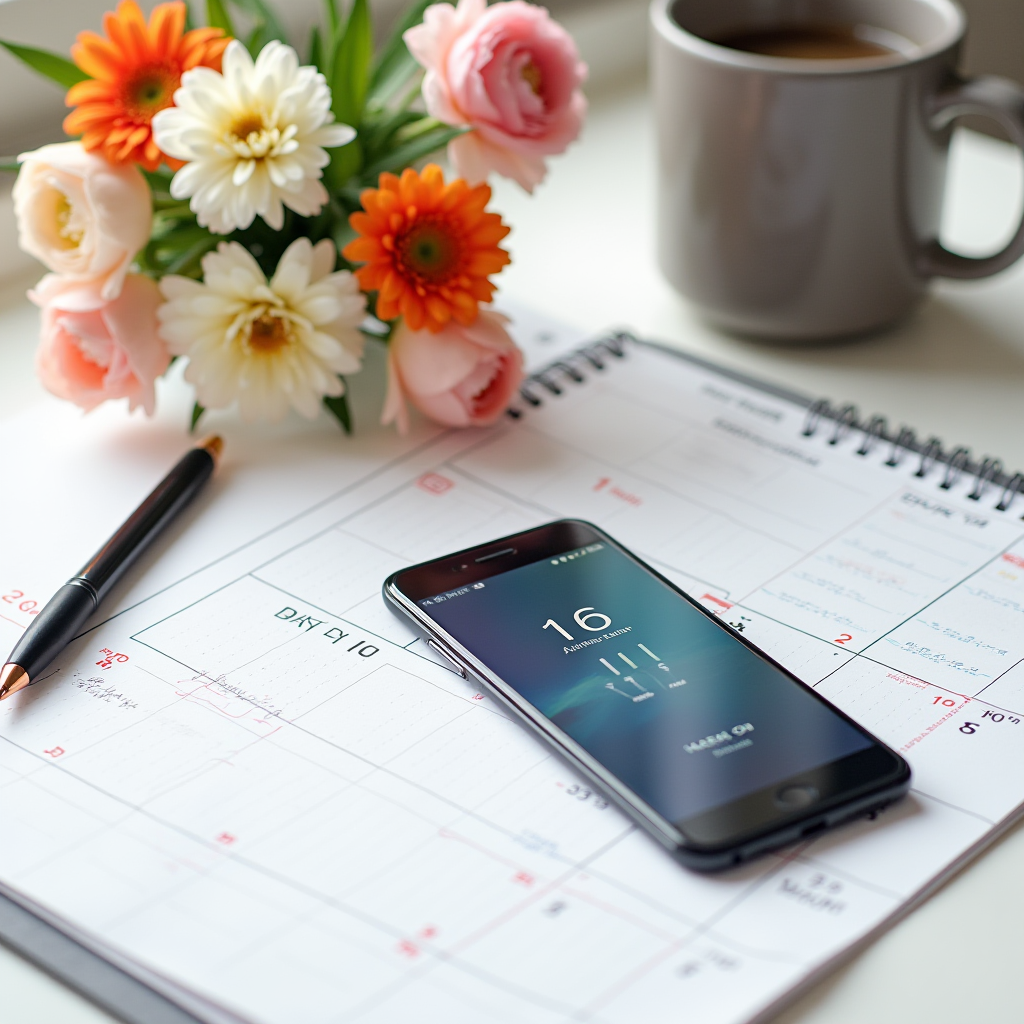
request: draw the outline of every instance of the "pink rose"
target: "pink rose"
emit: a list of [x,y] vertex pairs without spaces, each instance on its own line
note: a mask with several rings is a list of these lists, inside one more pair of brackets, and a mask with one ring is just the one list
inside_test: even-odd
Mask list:
[[109,399],[128,398],[130,411],[141,405],[150,416],[155,408],[155,379],[167,369],[171,358],[158,332],[157,309],[163,300],[157,284],[143,275],[131,274],[125,277],[118,297],[105,302],[99,281],[89,286],[73,280],[49,274],[29,296],[42,310],[41,343],[37,353],[36,368],[43,385],[56,396],[70,401],[88,411]]
[[117,297],[131,261],[150,238],[152,215],[151,190],[135,165],[114,166],[98,153],[86,152],[78,141],[48,145],[19,157],[22,166],[12,192],[18,222],[20,247],[56,273],[89,284],[98,283],[103,301]]
[[474,129],[449,143],[449,156],[458,174],[473,184],[484,182],[491,170],[515,180],[530,193],[546,174],[545,157],[563,152],[580,132],[587,105],[580,88],[588,73],[571,36],[540,7],[517,0],[486,6],[486,0],[459,0],[458,6],[438,3],[427,8],[422,23],[403,34],[412,56],[427,70],[422,91],[429,114],[450,125],[469,125]]
[[486,425],[494,422],[505,410],[523,380],[523,355],[505,329],[506,316],[482,309],[473,324],[465,327],[452,321],[439,333],[410,330],[403,321],[394,332],[389,345],[389,381],[382,417],[382,424],[396,423],[401,434],[408,429],[407,399],[428,417],[443,425],[461,427]]

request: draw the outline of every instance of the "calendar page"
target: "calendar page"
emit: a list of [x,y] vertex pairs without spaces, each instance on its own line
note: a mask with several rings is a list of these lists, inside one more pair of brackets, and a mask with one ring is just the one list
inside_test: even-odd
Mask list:
[[[50,676],[0,706],[0,882],[6,890],[205,1018],[270,1024],[505,1024],[737,1022],[752,1020],[918,899],[1013,818],[1024,799],[1024,532],[1019,506],[997,512],[998,493],[891,451],[830,423],[803,437],[804,408],[657,349],[634,343],[621,356],[577,362],[585,383],[533,388],[544,401],[488,431],[443,432],[422,425],[405,439],[366,426],[354,440],[291,437],[289,454],[232,462],[231,428],[223,474],[211,496],[136,574],[119,602],[65,653]],[[914,790],[886,812],[720,875],[701,876],[679,865],[479,688],[447,668],[381,600],[380,584],[394,569],[568,515],[593,520],[910,760]],[[0,642],[12,644],[42,597],[74,569],[64,549],[96,539],[154,466],[109,419],[84,428],[97,455],[79,473],[80,528],[68,504],[3,527],[11,542],[0,555]],[[46,517],[59,515],[73,535],[41,555]],[[42,440],[39,464],[60,462],[60,439]],[[169,447],[167,425],[149,428]]]

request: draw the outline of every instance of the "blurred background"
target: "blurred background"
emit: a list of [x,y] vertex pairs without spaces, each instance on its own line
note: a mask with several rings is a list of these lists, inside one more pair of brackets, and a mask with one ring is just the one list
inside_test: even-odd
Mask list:
[[[646,0],[552,0],[545,5],[574,33],[592,70],[592,88],[599,90],[619,77],[643,73],[646,54]],[[6,156],[60,138],[60,124],[65,112],[60,91],[18,64],[9,54],[0,51],[0,156]],[[969,73],[996,73],[1024,82],[1024,0],[961,0],[971,20],[963,68]],[[103,12],[114,5],[115,0],[0,0],[0,38],[66,52],[80,28],[99,29]],[[305,39],[314,20],[320,17],[323,0],[271,0],[295,39]],[[379,33],[385,31],[404,5],[404,0],[371,0]],[[153,8],[154,0],[140,0],[146,10]]]
[[[646,73],[647,27],[647,0],[551,0],[546,5],[571,32],[590,68],[589,94],[593,99],[627,81],[642,79]],[[0,157],[6,157],[63,138],[60,126],[66,111],[61,90],[21,65],[5,51],[0,50]],[[1001,74],[1024,82],[1024,0],[961,0],[971,23],[963,63],[965,72]],[[78,31],[88,27],[99,31],[103,12],[113,7],[117,0],[0,0],[0,38],[66,53]],[[307,39],[311,25],[322,16],[322,0],[271,0],[294,41]],[[387,31],[405,5],[405,0],[370,0],[379,39]],[[0,172],[0,237],[13,238],[14,224],[9,195],[13,176]],[[28,268],[32,262],[11,245],[0,247],[0,279]],[[967,126],[1000,136],[1000,128],[980,119],[971,119]],[[148,12],[158,0],[139,0]],[[191,0],[202,11],[204,0]],[[240,25],[245,21],[233,12]]]
[[[591,66],[598,87],[609,79],[644,71],[646,43],[646,0],[558,0],[547,5],[575,36]],[[27,69],[7,53],[0,50],[0,157],[12,154],[61,138],[60,125],[65,112],[61,91]],[[103,12],[115,6],[117,0],[0,0],[0,38],[66,53],[78,31],[84,28],[100,29]],[[323,0],[271,0],[294,43],[308,39],[310,27],[323,17]],[[407,4],[405,0],[370,0],[378,39],[382,37]],[[152,9],[159,0],[137,0],[145,11]],[[190,0],[190,7],[202,13],[204,0]],[[244,25],[244,17],[231,10],[238,26]],[[347,6],[346,0],[338,0],[341,7]]]
[[[589,91],[592,95],[619,81],[644,76],[646,60],[646,0],[561,0],[549,6],[572,33],[592,70]],[[66,113],[61,89],[33,72],[0,48],[0,157],[9,157],[52,141],[64,140],[60,125]],[[100,31],[103,13],[116,5],[117,0],[0,0],[0,38],[65,54],[83,28]],[[271,0],[293,41],[307,40],[311,26],[323,16],[323,0]],[[407,0],[370,0],[378,40],[387,32],[407,4]],[[25,273],[36,264],[13,245],[0,245],[0,280]],[[0,172],[0,239],[16,238],[10,191],[14,176]],[[188,0],[195,11],[205,12],[205,0]],[[234,8],[231,14],[240,30],[246,21]],[[138,0],[147,13],[160,0]],[[339,6],[348,7],[347,0],[339,0]],[[306,45],[299,45],[303,57]]]

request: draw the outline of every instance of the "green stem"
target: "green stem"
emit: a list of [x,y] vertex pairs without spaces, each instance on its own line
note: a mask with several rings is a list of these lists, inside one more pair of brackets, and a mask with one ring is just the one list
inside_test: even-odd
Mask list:
[[418,121],[402,127],[396,134],[400,139],[403,144],[429,132],[439,128],[450,127],[435,118],[426,115]]
[[166,199],[153,196],[153,205],[154,211],[164,214],[178,214],[181,216],[190,216],[191,212],[189,201],[176,200],[172,198]]

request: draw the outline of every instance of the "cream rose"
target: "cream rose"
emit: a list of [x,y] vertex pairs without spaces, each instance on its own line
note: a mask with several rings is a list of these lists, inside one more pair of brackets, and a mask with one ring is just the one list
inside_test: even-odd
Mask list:
[[131,262],[150,237],[152,216],[151,193],[143,176],[134,165],[114,166],[98,153],[88,153],[78,141],[48,145],[19,157],[22,166],[13,191],[21,248],[64,277],[95,285],[104,302],[117,297]]

